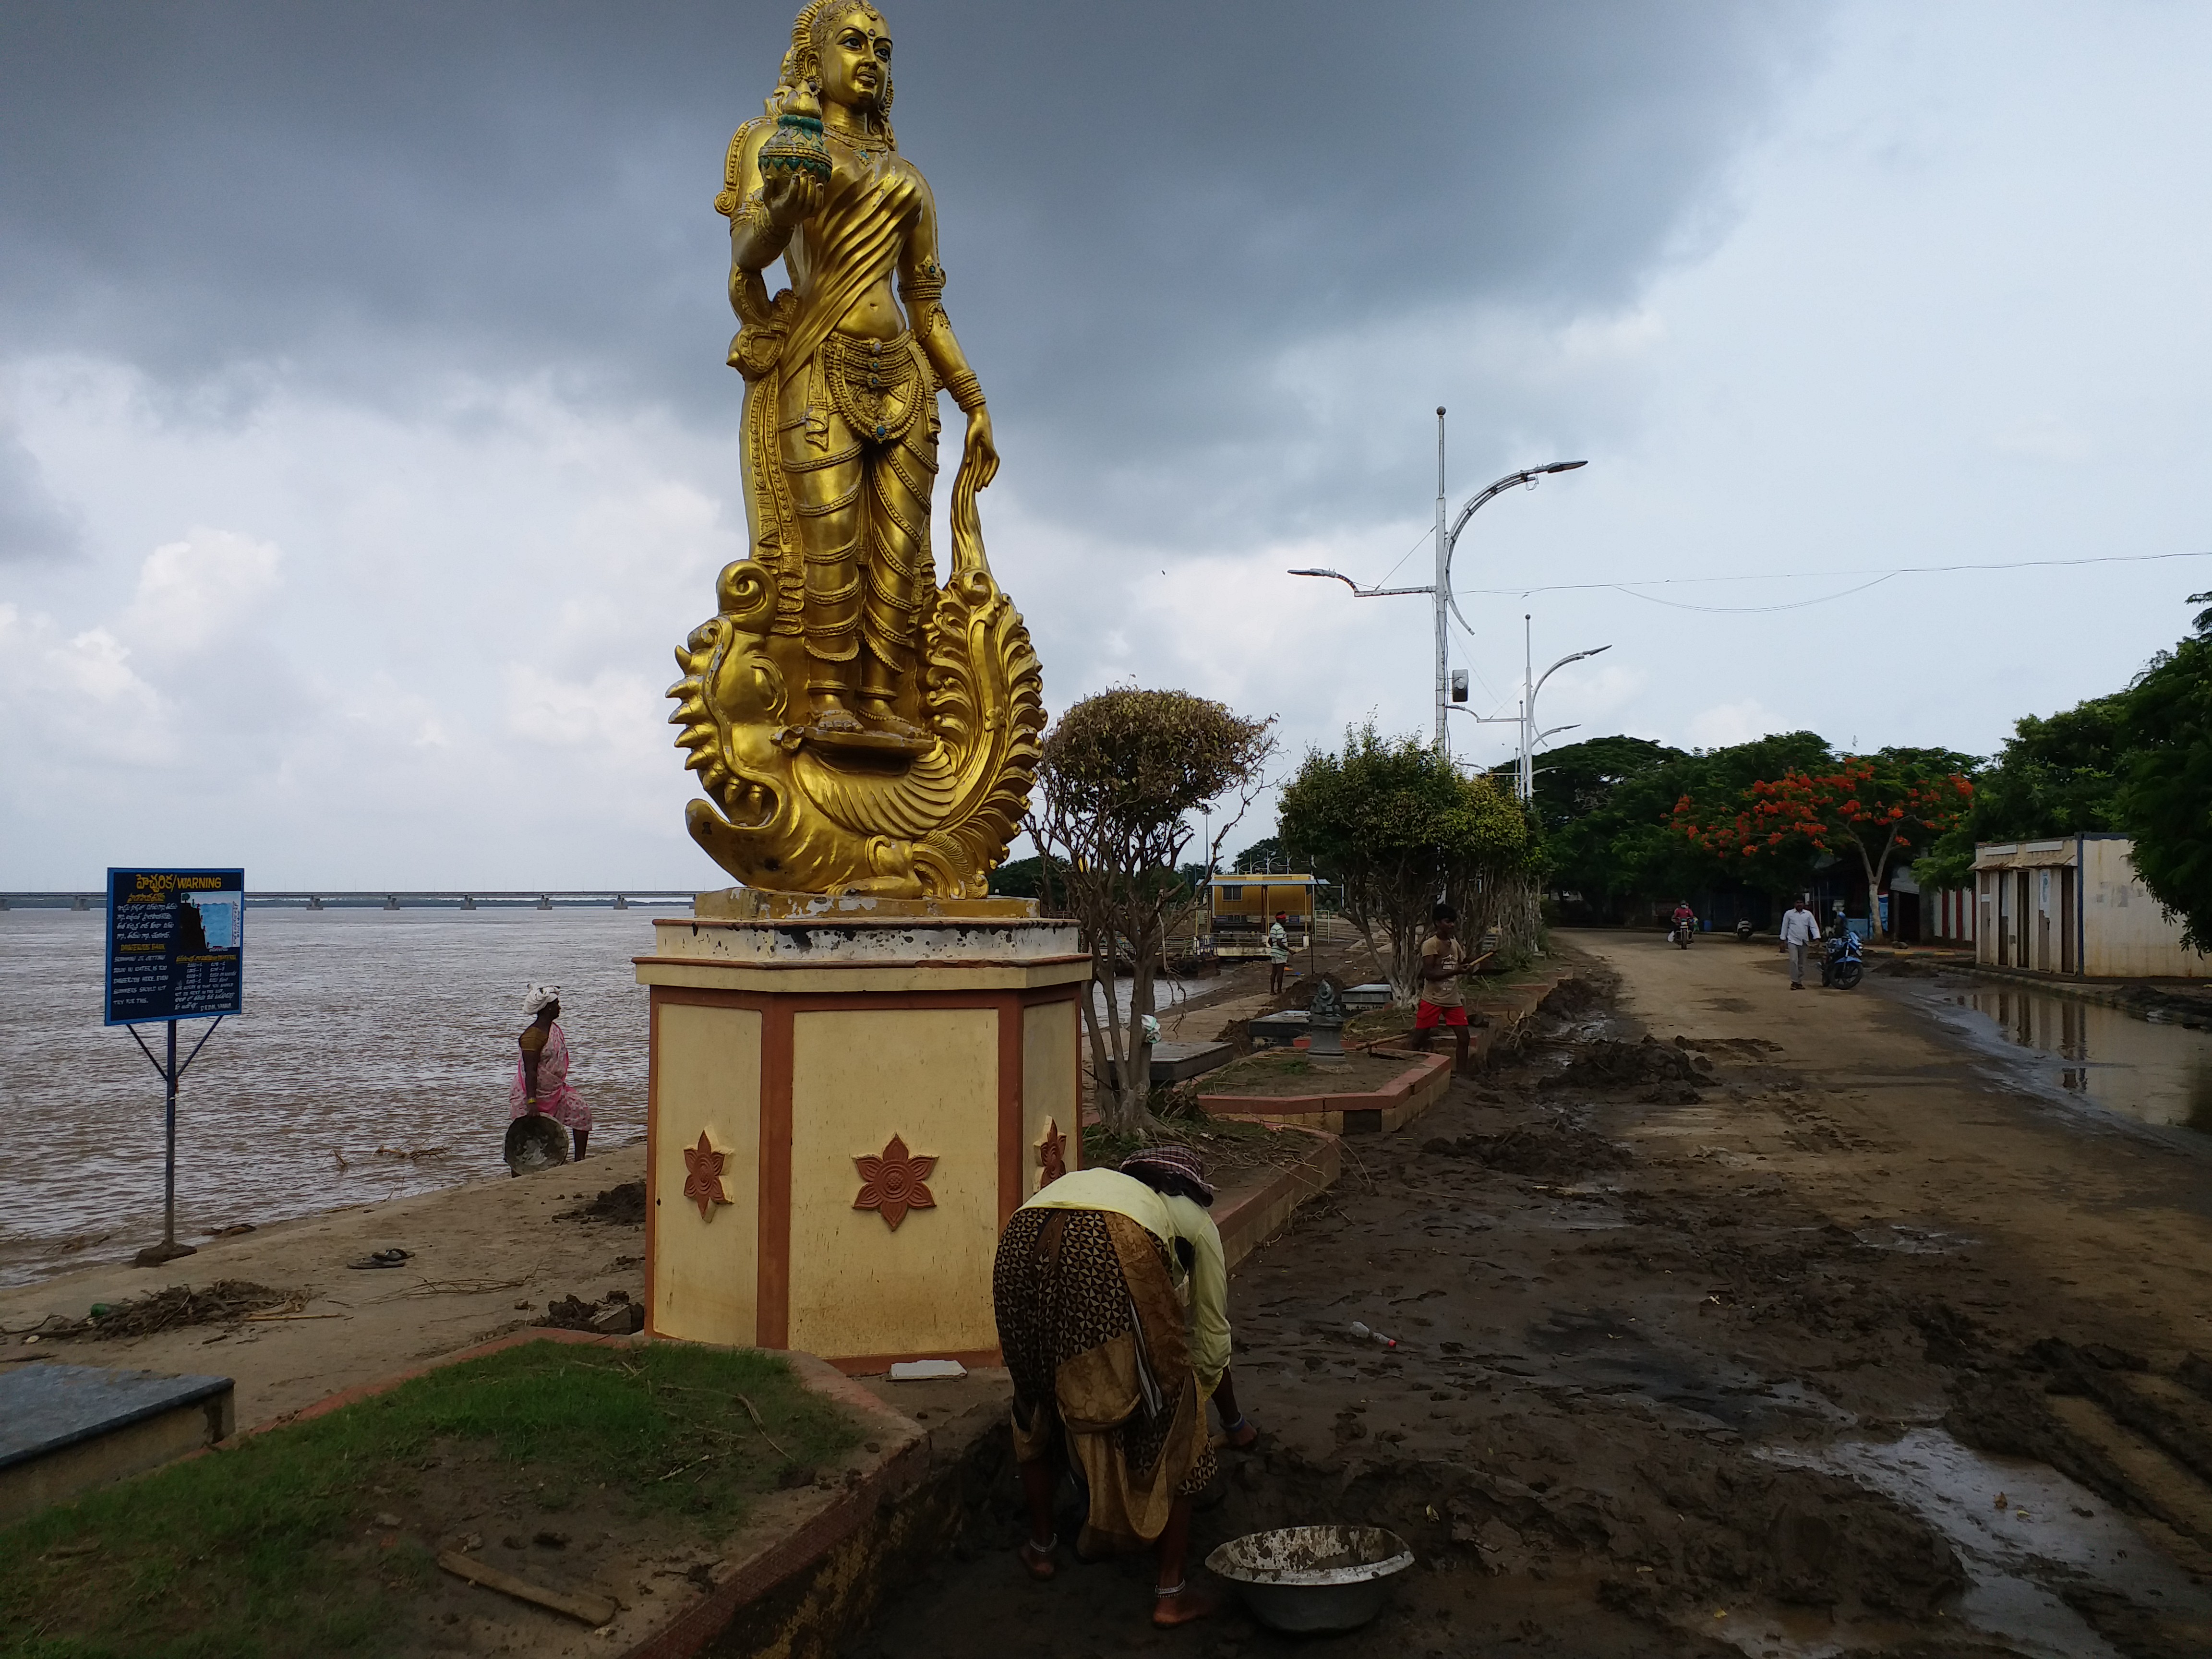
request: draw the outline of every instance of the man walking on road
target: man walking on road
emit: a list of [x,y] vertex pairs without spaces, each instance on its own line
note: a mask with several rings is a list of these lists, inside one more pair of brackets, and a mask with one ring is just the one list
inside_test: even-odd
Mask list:
[[1290,941],[1286,926],[1287,913],[1279,912],[1267,929],[1267,944],[1271,969],[1270,995],[1279,994],[1283,991],[1290,955]]
[[1802,989],[1808,946],[1820,938],[1820,927],[1802,895],[1781,921],[1780,938],[1790,958],[1790,989]]

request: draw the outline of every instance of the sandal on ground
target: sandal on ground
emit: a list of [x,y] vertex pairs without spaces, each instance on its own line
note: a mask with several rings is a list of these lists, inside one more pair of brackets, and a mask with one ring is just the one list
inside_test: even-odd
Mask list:
[[1056,1574],[1056,1565],[1054,1557],[1058,1540],[1056,1535],[1042,1547],[1025,1540],[1020,1547],[1018,1553],[1024,1566],[1033,1579],[1042,1582],[1052,1579]]
[[373,1252],[369,1255],[347,1263],[348,1268],[360,1270],[398,1267],[410,1258],[411,1253],[403,1249],[391,1248]]

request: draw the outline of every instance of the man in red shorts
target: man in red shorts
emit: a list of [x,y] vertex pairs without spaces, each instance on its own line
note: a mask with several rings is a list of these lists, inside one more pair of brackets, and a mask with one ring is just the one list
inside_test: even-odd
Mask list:
[[1450,1028],[1456,1044],[1455,1071],[1463,1074],[1468,1069],[1468,1025],[1460,976],[1464,970],[1462,953],[1457,940],[1455,912],[1449,904],[1438,903],[1432,909],[1433,933],[1422,945],[1419,972],[1420,988],[1413,1047],[1425,1052],[1438,1025]]

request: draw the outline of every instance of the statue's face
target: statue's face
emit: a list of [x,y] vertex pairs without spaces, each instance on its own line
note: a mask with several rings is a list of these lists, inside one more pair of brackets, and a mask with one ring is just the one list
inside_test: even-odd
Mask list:
[[830,37],[817,53],[823,100],[849,106],[878,107],[890,77],[892,42],[883,18],[871,9],[854,9],[838,17]]

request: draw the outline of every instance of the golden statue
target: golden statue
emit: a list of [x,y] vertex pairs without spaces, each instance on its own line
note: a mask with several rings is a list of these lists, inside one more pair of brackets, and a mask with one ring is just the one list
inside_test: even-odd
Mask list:
[[[732,221],[731,301],[741,323],[728,359],[745,379],[742,465],[751,555],[720,572],[717,614],[677,650],[679,738],[708,797],[686,809],[689,830],[715,860],[748,886],[788,891],[980,898],[1025,805],[1043,720],[1040,669],[1021,619],[990,575],[975,501],[999,465],[988,408],[943,307],[933,198],[921,172],[898,152],[890,122],[891,40],[878,10],[860,0],[813,0],[799,14],[767,115],[742,125],[731,141],[717,209]],[[952,500],[951,574],[940,589],[929,537],[942,390],[968,419]],[[793,284],[769,300],[763,271],[781,257]]]

